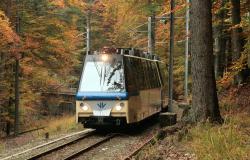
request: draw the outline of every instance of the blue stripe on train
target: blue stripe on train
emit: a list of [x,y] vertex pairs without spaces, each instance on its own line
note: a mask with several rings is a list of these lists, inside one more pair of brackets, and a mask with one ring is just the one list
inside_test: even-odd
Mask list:
[[128,99],[128,93],[126,92],[77,92],[76,99],[79,100],[84,100],[82,99],[87,100],[116,100],[121,99],[119,100],[124,100]]

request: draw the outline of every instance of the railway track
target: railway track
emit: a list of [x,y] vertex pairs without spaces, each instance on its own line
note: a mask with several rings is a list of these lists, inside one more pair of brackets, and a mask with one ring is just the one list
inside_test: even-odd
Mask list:
[[77,141],[84,139],[94,134],[95,132],[94,130],[93,132],[89,132],[82,136],[78,138],[63,144],[57,146],[51,149],[35,155],[27,159],[30,160],[38,159],[49,154],[53,152],[57,152],[56,151],[61,149],[65,147],[66,146],[76,143],[77,143]]
[[111,135],[110,135],[106,137],[99,141],[98,141],[95,143],[80,150],[75,152],[68,156],[63,159],[64,160],[70,160],[75,158],[78,157],[78,156],[83,154],[91,150],[91,149],[95,149],[93,148],[97,147],[102,144],[115,137],[120,134],[113,134]]
[[[53,152],[53,150],[55,150],[59,149],[67,144],[73,143],[78,140],[81,139],[83,139],[89,136],[95,132],[95,130],[93,129],[86,129],[86,130],[78,132],[71,134],[68,135],[51,141],[34,147],[17,153],[6,157],[4,157],[0,160],[20,159],[36,159],[42,156],[43,155],[47,154],[51,152]],[[27,157],[27,155],[38,150],[45,148],[46,148],[50,145],[56,145],[54,146],[48,150],[43,150],[42,152],[40,151],[37,155],[37,153],[31,157],[27,158]],[[61,142],[61,144],[57,145],[56,144]],[[66,141],[64,144],[63,141]],[[25,157],[26,157],[26,158],[22,158]]]
[[[118,144],[116,143],[122,140],[124,144],[124,139],[129,139],[131,138],[128,134],[114,133],[107,135],[100,134],[96,133],[97,134],[92,134],[87,136],[81,140],[77,140],[74,142],[70,143],[49,151],[48,152],[41,155],[30,158],[31,159],[39,159],[43,160],[52,159],[64,160],[79,159],[94,159],[98,157],[91,157],[91,155],[99,154],[100,150],[109,148],[110,150],[108,151],[115,150],[109,146],[116,145]],[[152,133],[140,136],[142,139],[136,143],[139,145],[130,152],[124,152],[122,156],[117,159],[121,159],[128,160],[130,159],[138,153],[143,147],[152,142],[155,140],[155,134],[153,133]],[[104,158],[104,157],[108,158],[104,153],[100,158]],[[116,159],[117,157],[116,158],[111,156],[110,159]],[[133,142],[132,144],[136,146]],[[130,146],[132,147],[131,143]],[[131,137],[133,138],[134,136]]]
[[184,127],[184,124],[180,123],[175,124],[177,125],[169,126],[169,127],[164,129],[157,133],[157,132],[152,134],[152,135],[148,137],[143,141],[142,142],[139,146],[134,149],[128,154],[124,157],[123,156],[122,160],[129,160],[133,159],[133,156],[137,156],[135,155],[143,149],[143,148],[149,144],[154,144],[156,141],[165,137],[168,135],[169,136],[174,134],[180,130]]
[[[157,128],[158,125],[154,125],[149,128],[137,133],[137,132],[131,134],[117,133],[113,133],[107,134],[100,133],[94,130],[91,130],[87,132],[81,133],[81,136],[77,136],[73,138],[67,139],[66,137],[72,137],[68,135],[64,137],[33,148],[34,149],[29,149],[21,153],[27,153],[22,155],[23,154],[18,153],[9,157],[3,159],[5,160],[14,159],[26,159],[31,160],[35,159],[42,160],[58,159],[58,160],[81,159],[90,159],[103,158],[118,159],[122,159],[126,160],[130,159],[134,156],[146,145],[154,141],[154,136],[158,129]],[[58,141],[64,141],[59,143]],[[118,157],[113,155],[119,155]],[[54,143],[57,144],[50,145]]]
[[[102,147],[102,144],[105,145],[105,143],[114,138],[120,136],[124,137],[124,134],[115,133],[103,136],[98,135],[96,131],[94,130],[90,130],[84,134],[65,143],[60,144],[53,147],[48,147],[49,149],[38,152],[35,154],[31,152],[35,150],[36,149],[43,147],[41,146],[46,147],[46,145],[50,145],[51,143],[55,143],[60,140],[65,140],[63,139],[68,138],[71,136],[67,136],[39,146],[32,148],[34,149],[29,149],[21,153],[18,153],[14,155],[5,158],[2,160],[17,159],[37,160],[56,159],[65,160],[76,159],[82,156],[84,156],[93,150],[94,150],[99,147]],[[139,152],[143,147],[152,141],[154,137],[152,136],[140,145],[140,146],[123,158],[125,160],[129,160],[133,156]],[[28,153],[26,152],[30,152],[31,153],[24,156],[23,154]],[[90,141],[84,145],[85,140],[86,141]],[[68,151],[69,152],[65,154],[64,151]],[[73,146],[78,145],[78,147]]]
[[156,136],[152,136],[144,142],[138,147],[126,156],[122,158],[124,159],[122,160],[131,160],[133,156],[135,156],[139,151],[143,149],[143,147],[154,141],[155,137]]
[[[111,139],[115,137],[120,134],[111,134],[106,136],[102,136],[101,138],[96,135],[95,132],[92,132],[80,138],[70,142],[63,144],[51,149],[28,158],[28,160],[41,159],[55,159],[68,160],[76,158],[81,155],[97,147]],[[87,145],[86,144],[84,145],[79,144],[79,145],[76,143],[82,143],[80,142],[88,139],[92,139],[92,141],[94,141]],[[63,155],[64,150],[68,150],[69,146],[70,147],[74,149],[70,149],[70,153],[64,154]],[[74,145],[78,145],[80,147],[75,147]],[[98,139],[97,141],[96,141],[93,140]],[[58,156],[55,155],[60,155]]]

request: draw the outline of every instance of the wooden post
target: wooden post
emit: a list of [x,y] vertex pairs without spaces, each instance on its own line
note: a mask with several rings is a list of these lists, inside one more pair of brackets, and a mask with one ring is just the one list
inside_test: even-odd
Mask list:
[[169,104],[168,102],[169,106],[168,109],[171,113],[172,109],[173,101],[173,64],[174,60],[173,62],[174,46],[174,12],[175,4],[174,0],[171,0],[171,6],[170,23],[170,45],[169,62],[169,73],[168,82],[168,86]]
[[[19,62],[19,58],[17,55],[15,65],[15,116],[14,131],[16,136],[18,135],[19,131],[19,68],[20,70]],[[16,0],[17,9],[16,12],[16,33],[19,34],[20,34],[20,21],[19,8],[19,4],[20,0]]]

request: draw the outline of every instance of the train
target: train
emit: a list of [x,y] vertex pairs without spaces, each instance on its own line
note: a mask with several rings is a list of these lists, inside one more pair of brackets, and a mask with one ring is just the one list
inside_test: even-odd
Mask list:
[[165,66],[158,56],[132,48],[109,48],[107,47],[102,50],[87,54],[85,58],[76,98],[76,122],[81,123],[88,128],[97,128],[103,126],[117,126],[132,125],[140,122],[167,109],[166,90],[165,80],[166,72]]

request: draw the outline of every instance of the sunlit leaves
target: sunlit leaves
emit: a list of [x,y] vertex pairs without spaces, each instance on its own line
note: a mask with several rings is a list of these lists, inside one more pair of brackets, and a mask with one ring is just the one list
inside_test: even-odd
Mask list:
[[11,27],[8,19],[2,11],[0,9],[0,47],[3,47],[8,44],[12,44],[17,43],[19,39],[18,37],[12,29]]

